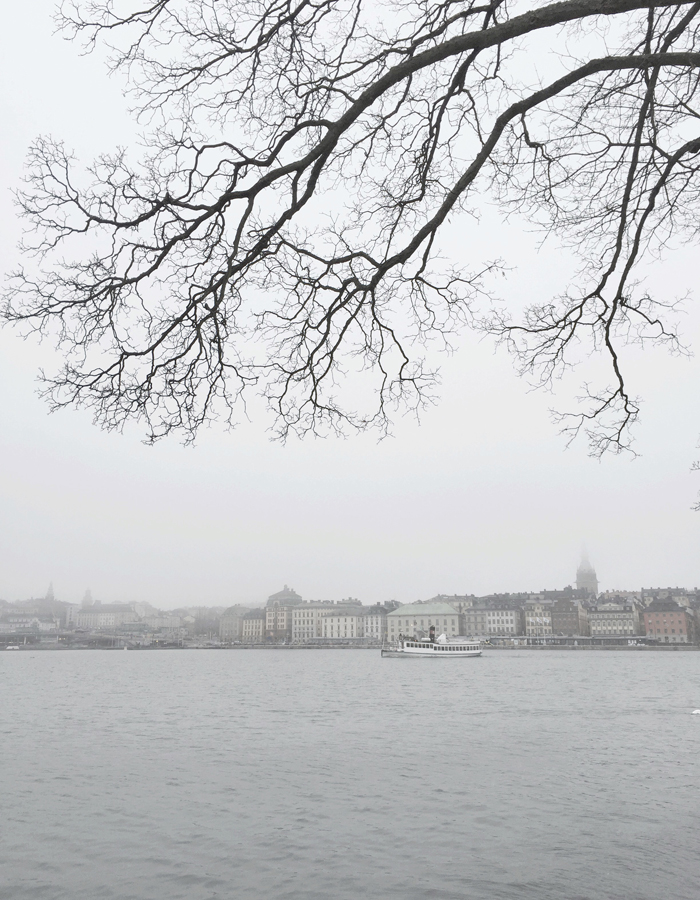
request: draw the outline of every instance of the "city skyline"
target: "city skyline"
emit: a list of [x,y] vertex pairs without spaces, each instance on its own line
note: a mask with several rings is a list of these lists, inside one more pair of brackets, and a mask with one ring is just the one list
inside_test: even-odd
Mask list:
[[[471,596],[479,598],[554,592],[571,589],[587,591],[591,596],[640,593],[646,591],[677,589],[684,590],[698,590],[697,585],[665,584],[655,584],[632,586],[600,587],[596,570],[585,547],[581,554],[575,577],[565,584],[535,588],[520,588],[506,591],[492,590],[479,593],[472,591],[439,591],[425,598],[416,598],[400,600],[395,597],[366,599],[353,597],[351,592],[345,596],[329,598],[297,595],[293,588],[285,583],[282,591],[267,596],[220,603],[205,602],[206,598],[200,598],[201,602],[177,604],[168,606],[158,606],[143,598],[136,600],[108,600],[103,604],[143,604],[165,611],[190,607],[195,608],[226,607],[230,605],[239,605],[254,608],[263,608],[275,599],[279,599],[283,594],[297,597],[305,603],[329,603],[336,604],[352,602],[370,606],[378,603],[393,602],[404,604],[429,602],[436,597],[455,596]],[[11,599],[0,596],[0,601],[15,603],[46,600],[68,603],[74,606],[90,607],[94,605],[101,606],[103,602],[99,596],[93,595],[91,588],[86,588],[80,600],[57,596],[51,580],[45,593]]]

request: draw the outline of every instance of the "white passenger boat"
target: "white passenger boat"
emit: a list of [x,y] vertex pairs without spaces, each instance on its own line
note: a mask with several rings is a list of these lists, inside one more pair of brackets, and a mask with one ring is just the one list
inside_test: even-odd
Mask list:
[[482,652],[480,642],[471,640],[454,638],[449,640],[443,634],[437,640],[406,638],[402,640],[385,644],[382,648],[381,657],[410,657],[451,658],[480,656]]

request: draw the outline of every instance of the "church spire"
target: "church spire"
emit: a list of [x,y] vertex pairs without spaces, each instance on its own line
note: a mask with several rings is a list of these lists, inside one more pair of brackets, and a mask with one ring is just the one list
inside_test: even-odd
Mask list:
[[576,574],[576,585],[578,590],[585,590],[590,594],[596,597],[598,593],[598,580],[595,570],[590,561],[584,546],[581,556],[581,561]]

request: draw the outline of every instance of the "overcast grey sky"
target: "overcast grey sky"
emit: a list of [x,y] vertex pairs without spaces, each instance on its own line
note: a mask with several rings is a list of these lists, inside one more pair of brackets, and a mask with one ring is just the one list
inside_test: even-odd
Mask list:
[[[565,406],[567,397],[528,392],[505,354],[467,334],[457,355],[443,360],[442,401],[421,418],[398,420],[393,437],[378,443],[375,436],[271,444],[264,416],[229,433],[212,426],[191,449],[171,440],[146,448],[136,427],[123,435],[100,433],[83,411],[51,415],[36,394],[36,371],[57,365],[51,346],[22,341],[8,329],[0,334],[0,597],[10,600],[42,595],[52,579],[59,599],[78,602],[87,586],[103,602],[146,600],[165,609],[184,604],[259,603],[287,582],[307,599],[339,599],[350,594],[364,602],[425,599],[439,592],[478,593],[555,588],[572,582],[582,545],[586,544],[604,589],[700,583],[700,515],[691,511],[700,479],[689,471],[700,433],[699,360],[670,358],[663,351],[629,352],[629,371],[645,401],[636,443],[640,458],[588,459],[584,443],[566,449],[548,415],[549,406]],[[19,184],[28,144],[38,133],[63,137],[82,159],[135,138],[117,80],[107,78],[103,64],[52,34],[52,0],[35,0],[5,10],[1,41],[0,267],[5,272],[16,263],[19,231],[9,191]],[[540,255],[519,222],[505,227],[487,210],[482,229],[455,233],[456,253],[504,257],[517,264],[502,291],[521,303],[551,289],[567,258],[552,248]],[[684,249],[653,268],[651,280],[679,297],[697,281],[697,250]],[[681,326],[687,342],[700,347],[699,304],[688,302]]]

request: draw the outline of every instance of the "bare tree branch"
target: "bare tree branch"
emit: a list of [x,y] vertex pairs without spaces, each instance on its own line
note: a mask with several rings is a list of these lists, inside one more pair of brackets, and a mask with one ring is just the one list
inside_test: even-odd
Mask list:
[[[570,437],[585,431],[594,455],[627,449],[640,404],[628,391],[622,358],[626,342],[659,343],[683,351],[670,319],[675,301],[650,295],[640,279],[640,263],[675,237],[697,238],[700,150],[698,3],[583,0],[515,5],[501,0],[367,6],[362,0],[94,0],[64,4],[59,23],[89,47],[108,39],[114,68],[124,72],[152,148],[135,165],[122,148],[82,170],[60,141],[41,137],[31,150],[28,184],[18,200],[28,223],[26,269],[16,273],[4,300],[4,317],[26,331],[53,334],[66,357],[64,370],[44,379],[52,406],[87,405],[103,427],[118,428],[131,419],[145,421],[151,441],[176,430],[192,440],[202,424],[218,414],[228,421],[250,390],[267,397],[279,436],[327,429],[388,427],[393,410],[431,403],[438,374],[426,361],[424,347],[433,342],[448,350],[461,327],[484,329],[512,349],[524,374],[545,387],[592,351],[609,360],[610,384],[587,386],[579,412],[560,419]],[[499,257],[444,263],[444,235],[464,215],[477,216],[487,194],[578,252],[581,264],[565,294],[528,307],[520,318],[492,296],[491,275],[503,265]],[[535,37],[550,46],[542,81],[528,64]],[[577,57],[564,51],[575,36]]]

